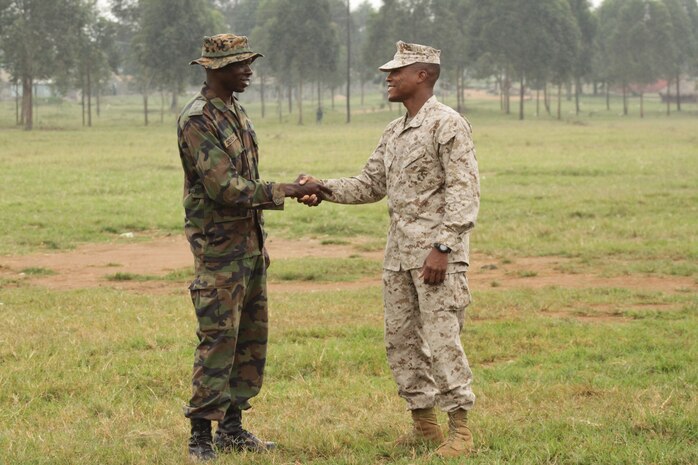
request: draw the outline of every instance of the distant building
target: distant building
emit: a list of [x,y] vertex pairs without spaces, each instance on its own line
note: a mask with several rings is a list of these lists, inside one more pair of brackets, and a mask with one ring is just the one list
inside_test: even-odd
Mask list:
[[[676,80],[669,82],[664,79],[650,84],[643,85],[639,84],[630,84],[628,88],[630,92],[637,95],[642,94],[658,94],[663,102],[676,102],[677,98],[676,93]],[[686,77],[682,77],[679,86],[679,90],[682,103],[694,102],[698,102],[698,80]]]

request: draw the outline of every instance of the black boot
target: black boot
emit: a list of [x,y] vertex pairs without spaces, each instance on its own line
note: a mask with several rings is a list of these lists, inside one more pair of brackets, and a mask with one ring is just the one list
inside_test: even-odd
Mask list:
[[191,436],[189,440],[189,454],[192,459],[203,461],[212,460],[216,458],[216,454],[213,448],[211,426],[211,421],[206,419],[192,418],[191,421]]
[[241,423],[242,413],[236,406],[230,406],[227,411],[223,421],[219,422],[218,428],[215,435],[214,443],[217,448],[224,452],[229,452],[233,451],[240,452],[244,451],[255,452],[264,452],[272,450],[276,447],[276,443],[262,441],[253,434],[243,428]]

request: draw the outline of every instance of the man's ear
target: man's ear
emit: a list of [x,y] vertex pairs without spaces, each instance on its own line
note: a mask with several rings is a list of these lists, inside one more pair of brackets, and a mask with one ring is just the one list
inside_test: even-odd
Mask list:
[[429,77],[428,72],[424,69],[420,69],[418,72],[418,82],[421,83],[427,81]]

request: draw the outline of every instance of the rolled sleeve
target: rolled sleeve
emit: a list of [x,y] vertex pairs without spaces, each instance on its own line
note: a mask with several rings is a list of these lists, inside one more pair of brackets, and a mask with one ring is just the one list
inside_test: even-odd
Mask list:
[[463,128],[450,134],[445,134],[440,145],[440,155],[445,171],[445,210],[442,223],[437,230],[435,242],[441,243],[452,248],[459,243],[463,235],[467,234],[475,227],[480,203],[480,192],[478,166],[473,142],[468,127]]

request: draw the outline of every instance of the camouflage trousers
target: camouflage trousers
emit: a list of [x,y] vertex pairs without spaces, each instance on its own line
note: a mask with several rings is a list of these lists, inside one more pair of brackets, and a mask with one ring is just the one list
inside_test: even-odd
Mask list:
[[248,400],[258,394],[262,385],[266,354],[268,331],[268,311],[266,285],[266,272],[264,259],[262,255],[233,262],[234,271],[225,273],[217,272],[208,280],[198,275],[192,288],[191,295],[198,322],[197,334],[199,341],[195,354],[192,385],[193,393],[189,403],[183,411],[187,418],[203,418],[221,421],[231,403],[244,410],[250,407]]
[[476,398],[471,389],[472,374],[460,340],[460,334],[464,322],[465,308],[471,301],[465,272],[448,273],[444,282],[439,285],[426,285],[419,276],[419,269],[402,271],[384,270],[385,342],[388,362],[397,385],[399,395],[406,400],[409,410],[437,407],[448,412],[461,408],[472,409]]

